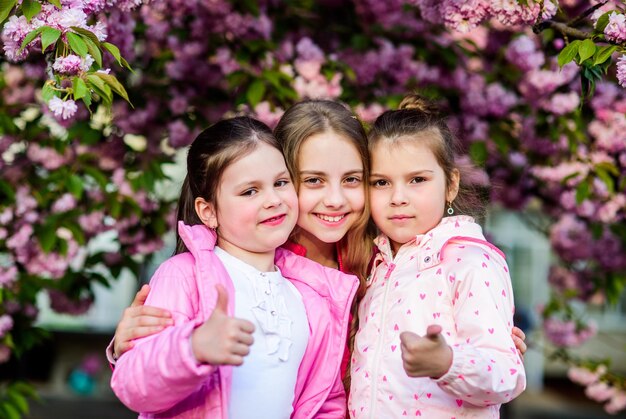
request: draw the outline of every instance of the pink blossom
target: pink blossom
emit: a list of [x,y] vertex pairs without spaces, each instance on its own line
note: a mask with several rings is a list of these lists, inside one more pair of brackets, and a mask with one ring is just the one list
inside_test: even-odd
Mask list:
[[55,312],[76,315],[80,315],[86,313],[91,307],[94,301],[93,295],[89,295],[82,296],[77,299],[71,299],[64,293],[58,290],[50,289],[48,292],[50,302],[50,306]]
[[52,213],[57,213],[69,211],[76,207],[76,200],[73,195],[69,193],[65,193],[54,202],[51,209]]
[[571,367],[567,373],[569,379],[575,383],[585,386],[587,386],[597,382],[601,374],[599,370],[593,371],[583,367]]
[[15,249],[19,248],[24,247],[29,240],[33,233],[33,228],[30,224],[26,224],[21,226],[13,236],[7,240],[6,244],[7,248],[11,249]]
[[78,222],[81,227],[86,233],[91,234],[95,234],[100,232],[104,230],[104,211],[94,211],[88,214],[81,214],[78,218]]
[[594,323],[590,323],[584,327],[580,327],[572,320],[565,321],[552,317],[544,320],[543,328],[547,338],[551,342],[555,345],[561,347],[576,347],[581,345],[596,334],[597,327]]
[[62,74],[71,75],[75,75],[81,72],[88,71],[92,64],[94,60],[88,53],[85,59],[73,54],[69,54],[71,55],[57,57],[53,65],[53,69],[58,72]]
[[527,35],[524,34],[511,42],[508,47],[505,54],[507,59],[513,64],[524,71],[528,71],[540,68],[545,62],[545,56],[541,51],[537,51],[537,46],[534,40]]
[[620,13],[614,12],[609,14],[609,21],[607,25],[604,30],[604,33],[607,39],[607,40],[616,42],[620,43],[626,40],[626,16]]
[[66,120],[74,116],[78,108],[76,104],[73,100],[63,100],[57,97],[53,97],[48,103],[48,106],[56,118],[61,118],[62,120]]
[[0,225],[5,225],[9,223],[13,218],[13,214],[10,208],[4,208],[0,213]]
[[58,153],[55,149],[48,147],[43,147],[37,143],[34,142],[29,144],[27,152],[28,158],[35,162],[39,163],[48,170],[55,170],[67,163],[68,159],[64,156]]
[[373,123],[375,119],[383,113],[386,109],[379,103],[375,102],[368,105],[360,104],[355,108],[355,112],[358,116],[360,120],[369,123]]
[[8,331],[9,332],[13,327],[13,323],[14,324],[12,317],[6,314],[5,314],[1,316],[0,317],[0,338],[4,337]]
[[262,101],[256,105],[254,109],[255,117],[259,120],[263,122],[267,125],[272,129],[274,128],[282,116],[284,111],[281,107],[277,107],[273,110],[272,110],[268,101]]
[[1,344],[0,345],[0,364],[9,361],[9,360],[11,356],[11,350],[8,346]]
[[14,265],[10,265],[12,266],[6,267],[0,266],[0,287],[5,287],[9,286],[14,283],[17,278],[17,273],[18,275],[17,269]]
[[83,28],[87,27],[87,16],[81,9],[75,8],[64,8],[61,9],[57,18],[60,26],[64,28],[69,28],[73,26]]
[[615,388],[611,386],[604,382],[596,382],[588,386],[585,390],[585,395],[591,399],[600,402],[606,401],[610,399],[615,393]]
[[168,135],[169,133],[168,143],[174,148],[179,148],[184,147],[190,144],[193,139],[191,135],[190,131],[186,124],[182,120],[178,119],[168,124]]
[[619,221],[619,219],[617,215],[619,211],[622,211],[622,214],[620,218],[624,218],[624,212],[626,212],[626,196],[623,194],[618,194],[611,199],[611,200],[600,207],[597,213],[598,219],[604,223],[610,224]]
[[567,93],[557,93],[552,96],[548,101],[543,101],[542,108],[557,115],[563,115],[573,111],[579,106],[580,102],[580,97],[578,93],[574,91]]
[[618,60],[617,63],[617,76],[618,82],[622,87],[626,87],[626,55],[621,55]]
[[622,390],[615,389],[615,391],[609,402],[604,407],[605,411],[610,414],[616,414],[622,410],[626,409],[626,391]]

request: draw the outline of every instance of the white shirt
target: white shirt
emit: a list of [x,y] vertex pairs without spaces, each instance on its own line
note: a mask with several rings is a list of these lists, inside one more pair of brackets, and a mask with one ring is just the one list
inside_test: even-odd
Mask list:
[[289,418],[293,410],[294,391],[299,367],[308,342],[309,332],[308,320],[301,295],[293,284],[283,277],[278,267],[275,272],[262,272],[229,254],[217,246],[215,252],[222,262],[234,284],[235,294],[235,317],[251,321],[255,325],[254,341],[249,354],[245,357],[243,365],[233,368],[231,395],[228,414],[231,419],[264,418],[272,419]]

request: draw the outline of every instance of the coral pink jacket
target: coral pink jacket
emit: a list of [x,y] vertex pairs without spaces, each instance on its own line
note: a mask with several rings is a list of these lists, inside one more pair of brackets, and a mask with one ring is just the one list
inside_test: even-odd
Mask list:
[[[507,266],[502,252],[485,240],[480,227],[469,216],[445,217],[440,224],[428,233],[404,245],[393,256],[387,237],[381,236],[376,240],[380,252],[376,257],[367,292],[359,307],[360,326],[356,336],[351,373],[352,380],[349,402],[349,415],[355,418],[399,418],[404,416],[438,418],[499,418],[499,405],[519,395],[525,389],[525,371],[511,337],[514,311],[512,289]],[[404,370],[401,355],[400,333],[407,330],[423,336],[430,324],[441,324],[443,336],[453,350],[453,362],[448,372],[438,379],[408,377]]]
[[[209,317],[216,304],[215,284],[222,284],[230,295],[228,311],[234,313],[234,287],[223,265],[213,251],[217,238],[204,225],[188,226],[180,222],[179,233],[189,251],[170,258],[161,265],[150,281],[151,290],[146,304],[165,308],[172,313],[175,324],[159,333],[136,341],[136,346],[117,361],[111,380],[113,391],[123,403],[133,410],[141,412],[140,417],[176,418],[227,418],[232,374],[232,367],[200,364],[194,358],[190,343],[192,331]],[[344,351],[350,306],[358,285],[357,278],[320,265],[283,249],[277,249],[275,262],[285,277],[293,283],[302,295],[310,328],[309,341],[298,372],[292,418],[344,418],[346,402],[340,375],[340,365]]]

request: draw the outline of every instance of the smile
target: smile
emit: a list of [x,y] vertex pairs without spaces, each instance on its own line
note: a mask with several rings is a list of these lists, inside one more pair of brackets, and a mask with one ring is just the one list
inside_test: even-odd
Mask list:
[[280,215],[266,219],[262,221],[261,220],[261,224],[270,225],[276,225],[282,223],[286,216],[285,214],[280,214]]
[[346,214],[339,215],[335,216],[331,216],[322,214],[315,214],[315,216],[326,222],[336,223],[340,221],[346,217]]

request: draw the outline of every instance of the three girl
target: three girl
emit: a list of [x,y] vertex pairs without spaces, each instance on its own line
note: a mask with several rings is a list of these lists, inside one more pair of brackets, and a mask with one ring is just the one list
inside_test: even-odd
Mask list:
[[[367,268],[372,255],[371,245],[373,236],[368,228],[368,196],[365,192],[369,170],[369,162],[365,134],[360,124],[347,109],[337,103],[326,101],[312,101],[296,104],[286,112],[275,131],[284,151],[287,164],[293,176],[299,195],[300,214],[298,218],[298,226],[285,247],[327,266],[358,274],[363,280],[366,276]],[[168,325],[167,312],[152,307],[137,305],[127,310],[116,332],[115,351],[119,356],[132,345],[132,338],[145,335]],[[146,286],[138,295],[137,301],[141,302],[148,290]],[[525,350],[524,342],[515,336],[517,346]],[[407,372],[419,371],[419,367],[408,366]],[[361,370],[358,366],[353,366],[353,373],[358,375]],[[410,334],[406,348],[413,348]],[[431,330],[433,338],[444,339]],[[351,330],[355,331],[356,322],[353,318]],[[434,196],[427,195],[423,198],[434,200]],[[434,217],[440,217],[442,213],[433,212]],[[376,263],[380,260],[381,256],[377,256]],[[366,316],[361,316],[361,324]],[[363,285],[359,292],[364,293]],[[415,312],[421,308],[416,305]]]
[[298,218],[298,200],[279,145],[266,125],[249,118],[240,117],[219,122],[201,133],[190,147],[187,160],[188,171],[179,200],[177,254],[163,263],[151,279],[151,291],[146,303],[166,309],[172,314],[174,325],[161,332],[138,341],[134,349],[117,360],[111,382],[114,393],[131,409],[141,412],[140,417],[186,417],[257,418],[262,411],[265,417],[280,418],[343,417],[345,413],[345,395],[339,371],[344,352],[350,307],[358,286],[357,278],[277,248],[289,238]]

